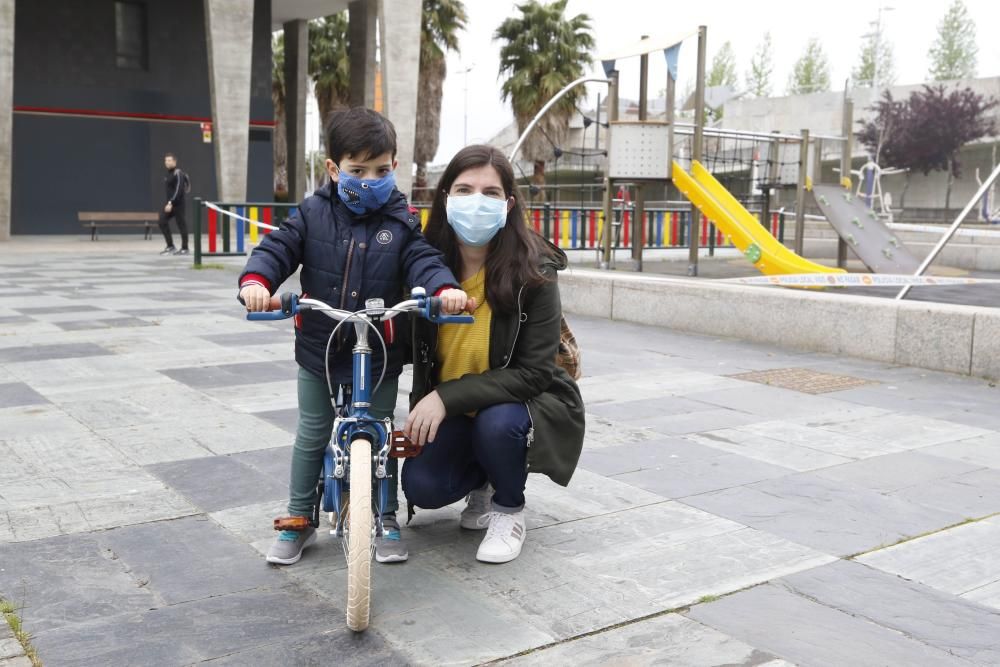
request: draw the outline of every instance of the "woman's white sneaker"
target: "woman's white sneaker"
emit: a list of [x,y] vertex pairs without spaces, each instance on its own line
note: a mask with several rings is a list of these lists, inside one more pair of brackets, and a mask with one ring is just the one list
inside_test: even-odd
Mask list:
[[520,553],[526,537],[526,529],[523,509],[515,513],[507,513],[495,511],[491,511],[480,519],[480,525],[484,527],[488,524],[488,530],[477,552],[477,560],[490,563],[504,563],[514,560]]
[[460,516],[460,526],[465,529],[472,530],[481,530],[486,528],[487,524],[479,521],[491,512],[491,502],[494,490],[488,481],[482,488],[472,490],[466,499],[467,503]]

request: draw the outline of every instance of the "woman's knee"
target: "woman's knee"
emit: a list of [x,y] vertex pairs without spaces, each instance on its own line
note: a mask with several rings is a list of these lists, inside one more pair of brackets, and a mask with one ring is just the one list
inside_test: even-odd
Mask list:
[[402,468],[401,481],[403,492],[410,504],[427,509],[436,509],[450,504],[442,490],[442,479],[433,467],[421,464],[420,457],[406,460]]
[[483,447],[500,446],[506,449],[519,443],[526,443],[527,435],[530,428],[530,417],[524,404],[518,403],[503,403],[487,407],[479,411],[474,420],[474,438],[477,448]]

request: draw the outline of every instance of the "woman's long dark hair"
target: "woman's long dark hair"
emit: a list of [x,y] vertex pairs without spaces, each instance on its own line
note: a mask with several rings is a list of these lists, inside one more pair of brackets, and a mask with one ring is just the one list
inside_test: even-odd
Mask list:
[[456,179],[466,170],[491,165],[499,176],[506,198],[514,197],[514,205],[508,213],[506,224],[489,243],[486,264],[486,296],[491,309],[508,314],[514,311],[518,294],[522,286],[534,287],[547,280],[540,267],[544,259],[552,255],[552,250],[526,223],[523,199],[516,185],[512,165],[500,151],[489,145],[471,145],[459,151],[444,170],[437,187],[425,232],[428,241],[443,253],[447,265],[458,277],[461,261],[458,239],[446,218],[447,195]]

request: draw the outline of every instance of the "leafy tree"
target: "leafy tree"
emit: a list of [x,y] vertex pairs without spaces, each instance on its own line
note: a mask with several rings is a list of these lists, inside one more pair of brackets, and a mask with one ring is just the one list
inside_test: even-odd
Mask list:
[[756,97],[768,97],[771,93],[771,77],[774,69],[772,55],[772,40],[770,32],[766,32],[756,50],[750,62],[750,68],[746,75],[746,85],[749,93]]
[[706,86],[721,86],[726,85],[734,87],[737,85],[736,62],[735,55],[730,42],[726,41],[715,55],[713,59],[712,64],[706,79]]
[[860,56],[860,60],[852,73],[852,77],[856,85],[868,87],[874,86],[876,82],[876,73],[879,87],[891,85],[895,80],[894,56],[892,46],[883,36],[876,42],[876,35],[872,34],[865,37]]
[[[990,136],[998,130],[990,112],[999,105],[996,99],[984,97],[970,88],[946,90],[943,85],[925,86],[921,90],[912,92],[906,101],[896,101],[888,91],[871,109],[876,114],[871,121],[859,121],[861,128],[857,137],[882,165],[918,171],[926,175],[933,171],[945,171],[949,174],[944,207],[950,209],[950,198],[953,179],[961,175],[960,151],[963,146],[984,136]],[[909,172],[900,203],[902,207],[909,182]]]
[[348,35],[348,15],[346,11],[314,20],[309,22],[309,47],[308,72],[314,83],[314,91],[319,109],[321,127],[325,127],[329,115],[332,111],[348,106],[350,97],[350,65]]
[[[511,103],[520,133],[548,101],[569,83],[583,75],[591,60],[590,52],[594,45],[594,39],[590,31],[590,19],[585,13],[570,17],[565,16],[567,0],[556,0],[548,5],[535,0],[528,0],[516,6],[517,14],[505,20],[494,33],[494,39],[501,41],[499,75],[504,78],[502,86],[502,99]],[[568,129],[568,121],[585,92],[581,86],[561,98],[548,112],[525,142],[522,149],[524,156],[534,162],[532,184],[543,187],[545,180],[545,163],[564,139]]]
[[436,154],[439,143],[443,83],[446,76],[446,51],[458,49],[458,32],[465,27],[467,19],[464,3],[460,0],[423,0],[422,23],[414,155],[414,160],[417,165],[417,173],[414,186],[418,188],[426,187],[426,165]]
[[931,63],[929,74],[934,81],[940,81],[974,77],[976,73],[978,49],[976,42],[976,27],[962,0],[954,0],[939,24],[937,38],[929,50],[929,56]]
[[805,51],[801,57],[795,62],[793,70],[789,80],[788,92],[793,95],[806,94],[825,91],[829,89],[830,83],[829,67],[827,57],[818,39],[812,38],[808,43]]

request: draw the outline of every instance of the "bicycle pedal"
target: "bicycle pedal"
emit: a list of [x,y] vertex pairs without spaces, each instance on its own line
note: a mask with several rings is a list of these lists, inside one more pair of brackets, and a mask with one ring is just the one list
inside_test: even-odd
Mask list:
[[416,457],[420,452],[422,448],[414,443],[401,431],[392,431],[389,455],[390,458],[407,458]]
[[301,532],[305,530],[311,525],[309,517],[299,516],[292,516],[274,519],[273,524],[274,530],[279,531],[286,531]]

